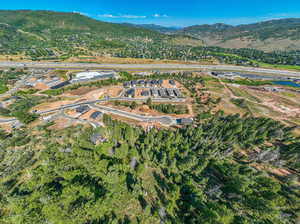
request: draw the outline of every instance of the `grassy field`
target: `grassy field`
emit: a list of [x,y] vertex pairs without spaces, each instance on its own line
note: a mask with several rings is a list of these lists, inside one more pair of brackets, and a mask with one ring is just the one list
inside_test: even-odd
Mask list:
[[300,66],[294,65],[277,65],[273,64],[261,63],[260,62],[258,63],[260,67],[264,68],[273,69],[291,70],[300,71]]
[[256,97],[249,93],[244,89],[239,88],[231,86],[228,86],[234,95],[238,97],[242,97],[250,101],[257,102],[257,103],[261,103],[261,100],[257,97]]

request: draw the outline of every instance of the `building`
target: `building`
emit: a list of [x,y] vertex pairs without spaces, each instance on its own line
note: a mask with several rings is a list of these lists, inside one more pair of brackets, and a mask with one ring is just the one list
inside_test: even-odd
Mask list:
[[176,86],[176,84],[174,80],[169,80],[169,84],[173,86]]
[[152,80],[150,81],[151,85],[152,86],[157,87],[159,85],[159,81],[157,80]]
[[172,89],[166,89],[167,93],[170,97],[174,97],[175,95]]
[[86,71],[88,72],[83,72],[77,73],[73,79],[72,78],[71,83],[81,82],[100,79],[105,79],[112,78],[116,77],[116,72],[112,71],[98,72],[92,72]]
[[93,143],[95,145],[102,143],[108,140],[100,134],[98,133],[94,133],[94,134],[90,136],[90,140],[92,144]]
[[264,90],[271,92],[279,92],[282,90],[278,87],[266,86],[268,87],[263,87]]
[[138,85],[143,86],[145,85],[145,81],[143,80],[139,80],[138,83]]
[[193,119],[191,118],[181,118],[176,120],[177,124],[184,125],[188,125],[193,123]]
[[126,97],[131,97],[132,99],[135,95],[135,90],[134,89],[130,89],[126,91],[125,94]]
[[94,111],[96,112],[93,112],[90,116],[91,119],[96,120],[102,117],[103,115],[103,113],[99,111]]
[[61,82],[55,85],[50,87],[50,89],[58,89],[65,86],[70,84],[70,82],[68,81],[63,81],[65,82]]
[[182,96],[180,91],[177,89],[175,89],[173,90],[176,97],[181,97]]
[[150,80],[146,80],[145,83],[145,87],[150,87],[151,85],[151,81]]
[[138,72],[140,73],[135,73],[135,75],[142,76],[148,76],[152,74],[149,72]]
[[150,94],[151,93],[147,90],[143,90],[141,93],[141,96],[149,96]]
[[151,91],[151,95],[154,97],[158,97],[159,96],[158,91],[157,89],[153,89],[153,88],[149,91]]
[[128,88],[131,87],[131,82],[124,82],[123,84],[124,88]]
[[132,80],[131,82],[131,86],[134,87],[136,87],[137,83],[137,81],[136,80]]
[[87,113],[90,109],[91,108],[87,105],[83,105],[78,107],[77,106],[76,111],[77,113],[82,114]]
[[159,89],[159,95],[163,98],[167,97],[167,93],[165,89]]

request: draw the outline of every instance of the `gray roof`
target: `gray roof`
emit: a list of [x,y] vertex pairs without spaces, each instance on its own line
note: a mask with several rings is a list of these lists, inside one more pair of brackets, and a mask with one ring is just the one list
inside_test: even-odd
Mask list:
[[85,105],[83,105],[76,108],[76,110],[77,113],[82,113],[86,112],[90,110],[89,106]]
[[177,119],[177,123],[180,124],[189,124],[193,123],[193,119],[191,118],[180,118],[182,119]]
[[90,136],[90,141],[95,145],[100,142],[104,142],[106,140],[102,135],[98,133],[95,133]]
[[93,112],[90,116],[90,118],[94,119],[98,119],[97,118],[103,115],[103,113],[99,111],[95,111],[97,112]]

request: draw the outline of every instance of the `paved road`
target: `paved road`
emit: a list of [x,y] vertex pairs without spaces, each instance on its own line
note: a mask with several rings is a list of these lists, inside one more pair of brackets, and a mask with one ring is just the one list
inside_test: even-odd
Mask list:
[[25,66],[29,68],[65,68],[74,69],[78,68],[83,69],[107,69],[124,70],[128,69],[147,70],[166,70],[164,69],[180,70],[226,70],[244,72],[250,72],[277,75],[293,77],[300,77],[300,72],[292,71],[281,70],[271,69],[265,69],[261,68],[240,66],[228,65],[209,65],[187,64],[107,64],[85,63],[70,63],[48,62],[14,62],[9,61],[5,62],[0,62],[0,67],[4,68],[11,67],[23,67]]
[[96,105],[91,105],[96,109],[98,109],[104,112],[109,113],[136,120],[144,122],[158,122],[162,124],[168,126],[177,124],[176,123],[176,119],[173,118],[169,116],[145,116],[137,114],[124,111],[108,107],[104,106]]
[[[59,111],[60,112],[64,110],[64,109],[68,109],[76,107],[83,105],[89,105],[107,113],[110,113],[121,116],[140,121],[147,122],[158,122],[162,124],[167,126],[171,125],[176,124],[176,120],[169,116],[145,116],[127,112],[113,108],[96,105],[96,103],[107,102],[105,101],[116,100],[136,100],[134,99],[130,99],[123,97],[120,97],[116,98],[109,98],[100,100],[88,101],[70,104],[65,105],[49,110],[40,111],[36,111],[37,114],[42,115],[50,113]],[[185,100],[186,99],[169,99],[159,98],[154,100],[154,101],[159,102],[181,102]],[[0,123],[9,123],[17,121],[17,119],[13,118],[9,119],[0,119]],[[144,101],[148,100],[146,99],[140,99],[138,100]]]
[[[136,99],[136,98],[117,97],[115,98],[108,98],[99,100],[89,101],[85,101],[77,103],[68,104],[58,107],[60,108],[55,108],[50,110],[40,111],[35,112],[40,115],[58,111],[59,110],[71,108],[83,105],[86,105],[98,103],[110,101],[116,101],[114,100],[123,101],[137,101],[146,102],[147,100],[147,98]],[[167,102],[172,103],[185,102],[185,99],[183,98],[154,98],[153,97],[152,102]]]
[[12,119],[0,119],[0,123],[10,123],[18,120],[14,118],[10,118]]
[[[110,100],[117,100],[124,99],[125,101],[125,98],[113,98],[109,99],[105,99],[101,100],[89,101],[71,104],[65,105],[54,109],[42,111],[37,111],[36,113],[41,115],[53,112],[61,111],[62,110],[77,107],[83,105],[89,105],[104,112],[109,113],[136,120],[146,122],[158,122],[162,124],[167,126],[171,125],[176,124],[176,120],[169,116],[146,116],[140,115],[133,113],[131,113],[113,108],[104,106],[96,105],[96,103],[104,102]],[[162,99],[165,100],[167,99]]]

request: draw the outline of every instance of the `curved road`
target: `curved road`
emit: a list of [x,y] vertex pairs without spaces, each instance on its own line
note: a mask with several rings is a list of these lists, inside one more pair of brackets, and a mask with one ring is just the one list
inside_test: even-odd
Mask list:
[[[80,103],[67,104],[50,110],[40,111],[36,111],[35,113],[40,115],[47,114],[52,112],[63,111],[61,110],[77,107],[83,105],[89,105],[104,112],[105,113],[109,113],[136,120],[144,122],[158,122],[164,125],[168,126],[176,124],[176,119],[173,118],[169,116],[145,116],[120,110],[113,108],[104,106],[96,105],[94,104],[98,103],[113,100],[128,100],[128,98],[121,97],[119,98],[111,98],[99,100],[92,101],[78,102]],[[0,123],[8,123],[13,122],[18,120],[14,118],[10,118],[12,119],[0,119]],[[172,101],[172,99],[157,99],[155,100],[168,101]],[[145,101],[147,100],[145,99],[140,99]],[[177,100],[181,100],[183,99],[179,99]]]
[[268,69],[253,67],[238,66],[230,65],[211,65],[189,64],[107,64],[85,63],[70,63],[48,62],[17,62],[5,61],[0,63],[0,68],[15,67],[41,68],[51,68],[80,69],[107,69],[124,70],[128,69],[147,70],[158,70],[162,69],[163,70],[167,69],[178,70],[224,70],[244,72],[259,73],[278,75],[293,77],[300,77],[300,72],[294,71],[280,70],[272,69]]

